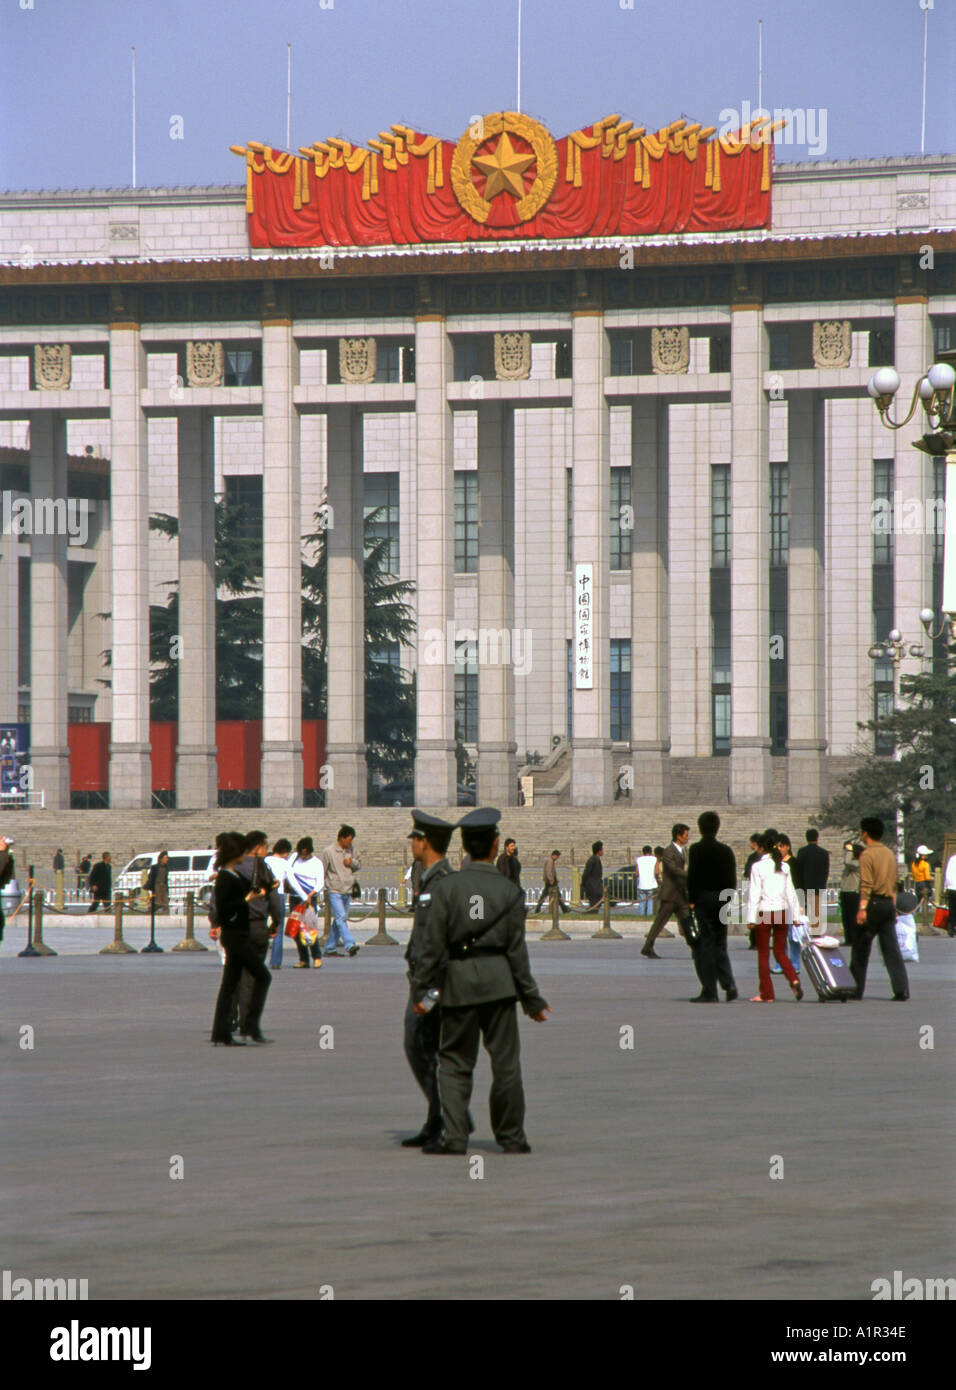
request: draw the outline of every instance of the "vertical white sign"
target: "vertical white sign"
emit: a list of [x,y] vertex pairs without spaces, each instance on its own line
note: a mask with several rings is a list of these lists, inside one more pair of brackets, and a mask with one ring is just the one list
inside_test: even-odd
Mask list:
[[593,564],[580,564],[575,567],[575,592],[574,689],[593,689]]

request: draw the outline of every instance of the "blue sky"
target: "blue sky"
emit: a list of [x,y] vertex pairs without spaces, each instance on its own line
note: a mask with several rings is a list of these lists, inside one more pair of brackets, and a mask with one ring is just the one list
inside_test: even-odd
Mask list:
[[[138,186],[239,183],[243,166],[227,147],[253,139],[285,146],[287,43],[293,43],[292,146],[337,134],[360,143],[395,121],[457,140],[474,115],[516,105],[516,0],[114,0],[0,0],[0,189],[129,186],[131,180],[130,47],[136,45]],[[543,121],[556,137],[615,111],[653,129],[683,114],[719,127],[721,112],[757,105],[757,19],[764,19],[764,105],[806,110],[816,147],[779,145],[778,159],[852,158],[919,153],[923,15],[919,0],[736,0],[727,6],[693,0],[523,0],[522,110]],[[956,152],[956,0],[931,0],[926,152]]]

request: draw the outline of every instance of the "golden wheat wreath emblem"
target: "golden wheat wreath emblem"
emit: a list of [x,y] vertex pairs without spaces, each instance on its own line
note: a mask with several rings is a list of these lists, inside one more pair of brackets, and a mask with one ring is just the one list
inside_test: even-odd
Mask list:
[[[557,179],[557,151],[554,141],[545,127],[530,117],[514,112],[497,112],[485,116],[471,126],[459,140],[452,160],[451,175],[453,190],[460,205],[476,222],[485,223],[491,211],[492,203],[479,192],[472,180],[473,163],[478,150],[496,135],[503,137],[514,134],[529,144],[534,152],[536,175],[530,188],[515,201],[515,211],[520,222],[528,221],[538,213],[550,197]],[[480,161],[484,165],[490,165],[490,159]],[[501,183],[501,191],[506,190],[508,185]],[[531,164],[527,156],[524,162]],[[506,142],[499,140],[499,146]]]

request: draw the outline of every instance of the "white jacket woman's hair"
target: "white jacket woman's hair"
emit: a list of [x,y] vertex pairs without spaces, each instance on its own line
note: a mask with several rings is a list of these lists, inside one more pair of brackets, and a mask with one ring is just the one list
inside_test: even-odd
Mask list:
[[749,883],[748,906],[748,924],[756,925],[760,916],[775,913],[785,913],[787,923],[803,917],[802,910],[794,888],[789,866],[784,861],[778,869],[770,853],[765,853],[752,867]]
[[321,894],[324,888],[325,875],[321,861],[315,854],[305,860],[294,854],[288,859],[285,875],[291,893],[305,903],[313,893]]

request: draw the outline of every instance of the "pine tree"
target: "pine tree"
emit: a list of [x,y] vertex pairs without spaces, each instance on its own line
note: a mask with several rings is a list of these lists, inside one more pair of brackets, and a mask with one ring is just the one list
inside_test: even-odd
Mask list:
[[[944,834],[956,829],[956,695],[956,643],[946,647],[946,670],[900,677],[898,707],[893,714],[859,725],[871,738],[854,750],[861,760],[820,814],[820,824],[855,830],[862,816],[877,815],[886,823],[885,843],[894,842],[897,802],[904,812],[905,852],[909,862],[917,845],[924,843],[941,854]],[[873,756],[873,737],[880,732],[900,753],[900,759]]]

